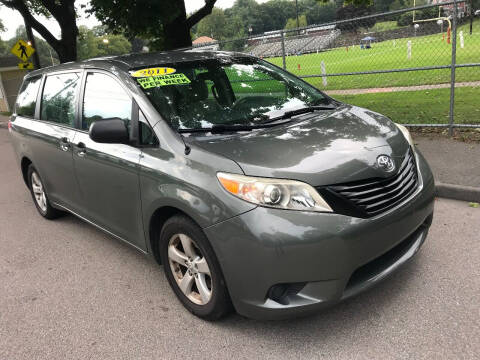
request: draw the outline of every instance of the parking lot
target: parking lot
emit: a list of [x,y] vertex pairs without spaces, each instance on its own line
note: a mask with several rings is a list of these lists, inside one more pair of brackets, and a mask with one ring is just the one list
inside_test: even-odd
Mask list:
[[159,359],[163,358],[220,359],[289,359],[333,358],[348,359],[438,359],[442,358],[475,359],[480,355],[480,245],[480,208],[469,207],[467,203],[442,199],[437,199],[434,220],[427,242],[415,258],[392,277],[370,291],[312,317],[276,322],[259,322],[232,315],[220,322],[210,323],[194,317],[184,309],[168,286],[161,267],[135,250],[72,216],[67,216],[55,221],[44,220],[37,213],[14,159],[6,128],[0,128],[0,359]]

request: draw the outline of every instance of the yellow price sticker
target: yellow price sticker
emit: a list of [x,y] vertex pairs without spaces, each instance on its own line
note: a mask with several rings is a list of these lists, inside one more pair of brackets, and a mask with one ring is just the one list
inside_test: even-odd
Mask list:
[[131,74],[132,77],[139,77],[137,78],[144,77],[154,76],[165,75],[174,74],[176,71],[176,69],[168,67],[154,67],[156,68],[151,68],[141,69],[136,71],[132,73]]
[[188,79],[186,75],[182,73],[174,73],[176,74],[162,75],[158,76],[140,77],[137,80],[140,85],[145,89],[156,87],[166,86],[171,85],[182,85],[191,83],[190,79]]

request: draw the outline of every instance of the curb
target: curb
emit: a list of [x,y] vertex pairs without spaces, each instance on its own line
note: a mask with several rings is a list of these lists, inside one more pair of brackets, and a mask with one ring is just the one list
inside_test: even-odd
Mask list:
[[467,186],[450,184],[442,183],[436,183],[436,195],[439,197],[472,202],[480,202],[480,188]]

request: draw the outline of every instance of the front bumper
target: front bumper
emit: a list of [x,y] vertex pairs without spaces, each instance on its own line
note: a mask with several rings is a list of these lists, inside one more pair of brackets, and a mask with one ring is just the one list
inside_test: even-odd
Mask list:
[[[434,190],[433,176],[424,158],[418,152],[417,163],[423,187],[413,198],[393,211],[374,218],[364,219],[335,214],[290,211],[260,207],[205,229],[207,235],[218,257],[234,305],[238,313],[248,317],[262,319],[279,319],[310,313],[356,294],[379,282],[412,257],[421,246],[426,238],[433,214]],[[284,289],[282,297],[273,296],[272,287],[278,285]]]

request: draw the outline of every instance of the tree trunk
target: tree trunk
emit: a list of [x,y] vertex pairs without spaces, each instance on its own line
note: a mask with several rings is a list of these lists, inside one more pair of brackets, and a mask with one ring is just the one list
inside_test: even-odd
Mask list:
[[41,67],[40,61],[39,58],[38,49],[36,46],[35,38],[32,31],[31,25],[25,19],[25,28],[28,40],[31,44],[35,51],[32,56],[33,63],[35,69],[40,69]]
[[190,33],[190,29],[186,24],[185,20],[181,21],[176,20],[171,23],[165,25],[164,30],[164,50],[171,50],[190,47],[192,46],[192,42]]
[[58,20],[61,30],[61,38],[60,42],[59,51],[57,51],[58,56],[61,63],[77,60],[77,43],[78,29],[76,25],[76,14],[73,0],[72,2],[65,2],[61,10],[62,14],[61,21],[59,18]]
[[178,16],[168,23],[164,25],[164,50],[171,50],[190,47],[192,46],[190,31],[190,27],[187,22],[187,18],[185,6],[183,1],[178,2],[179,7]]
[[55,50],[59,58],[60,63],[62,63],[76,61],[77,59],[76,39],[71,40],[71,39],[68,40],[63,38],[61,43]]
[[70,29],[72,28],[62,30],[62,37],[56,49],[54,50],[58,53],[60,63],[75,61],[77,60],[77,34],[78,32],[75,26],[75,29]]

